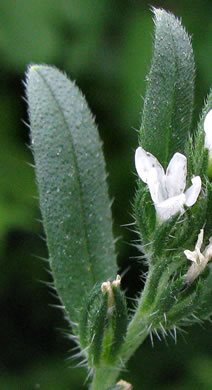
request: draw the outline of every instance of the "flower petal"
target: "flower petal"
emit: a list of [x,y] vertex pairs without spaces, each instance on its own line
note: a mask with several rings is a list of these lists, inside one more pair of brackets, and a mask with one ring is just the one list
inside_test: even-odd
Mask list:
[[159,220],[163,221],[167,220],[179,212],[183,213],[184,212],[184,208],[183,208],[185,201],[185,196],[184,194],[180,194],[180,195],[173,197],[170,198],[160,203],[156,204],[155,205],[157,215],[159,219]]
[[204,121],[205,140],[205,148],[207,148],[211,153],[212,151],[212,110],[210,110],[207,114]]
[[144,183],[147,183],[149,174],[153,167],[157,172],[159,178],[162,178],[165,174],[163,168],[156,158],[150,153],[146,152],[143,148],[139,147],[136,149],[135,156],[135,166],[138,174],[141,179]]
[[179,153],[175,153],[170,161],[166,171],[166,188],[168,195],[168,197],[171,197],[179,195],[184,192],[186,184],[187,166],[187,159],[183,154]]
[[199,250],[200,252],[202,244],[203,243],[204,231],[205,230],[201,229],[199,235],[198,233],[198,238],[195,246],[195,250]]
[[161,177],[157,169],[153,168],[149,171],[148,179],[147,177],[147,182],[151,196],[152,199],[154,203],[159,203],[164,201],[167,197],[167,195],[164,186],[164,181],[165,175]]
[[196,263],[197,261],[197,256],[196,251],[184,250],[184,253],[187,258],[188,259]]
[[186,200],[185,202],[186,206],[190,207],[194,205],[196,202],[201,190],[201,180],[200,176],[197,176],[193,177],[191,181],[192,181],[192,185],[186,190],[185,194]]

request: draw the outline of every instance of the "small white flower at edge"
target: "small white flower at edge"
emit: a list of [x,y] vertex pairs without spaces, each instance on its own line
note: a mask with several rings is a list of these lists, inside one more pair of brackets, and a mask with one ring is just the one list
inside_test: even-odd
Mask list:
[[205,139],[205,149],[206,147],[209,151],[209,155],[210,153],[212,156],[212,110],[210,110],[207,114],[204,121],[204,125]]
[[178,212],[184,213],[184,205],[190,207],[195,204],[201,190],[201,179],[198,175],[192,178],[192,184],[185,192],[187,171],[187,158],[183,155],[179,153],[175,153],[170,161],[165,174],[163,167],[151,153],[145,151],[142,147],[137,147],[135,154],[135,164],[137,172],[142,181],[147,184],[156,210],[156,214],[161,222],[167,220]]
[[188,284],[189,283],[193,282],[205,268],[207,264],[212,258],[212,237],[210,237],[209,242],[209,243],[205,248],[205,249],[201,254],[201,249],[203,241],[203,237],[204,233],[203,229],[201,229],[195,246],[195,251],[185,250],[184,253],[187,258],[188,259],[192,261],[192,264],[185,276],[185,280]]

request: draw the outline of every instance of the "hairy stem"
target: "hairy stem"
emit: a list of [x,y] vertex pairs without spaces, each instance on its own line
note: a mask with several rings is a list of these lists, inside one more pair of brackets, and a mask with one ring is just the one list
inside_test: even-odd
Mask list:
[[105,390],[116,383],[116,380],[119,374],[121,369],[117,368],[116,370],[114,367],[109,367],[104,366],[97,368],[94,375],[92,384],[90,390]]

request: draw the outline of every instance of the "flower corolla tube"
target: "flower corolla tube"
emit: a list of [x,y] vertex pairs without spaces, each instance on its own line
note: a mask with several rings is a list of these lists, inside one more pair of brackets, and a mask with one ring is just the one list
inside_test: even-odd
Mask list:
[[142,147],[137,147],[135,154],[135,164],[137,172],[142,181],[147,184],[155,207],[158,219],[162,222],[167,220],[179,212],[184,213],[184,206],[190,207],[194,205],[201,191],[201,178],[198,176],[191,178],[192,184],[185,192],[187,171],[187,158],[181,153],[175,153],[170,161],[166,171],[166,173],[161,165],[156,158],[150,153],[145,151]]

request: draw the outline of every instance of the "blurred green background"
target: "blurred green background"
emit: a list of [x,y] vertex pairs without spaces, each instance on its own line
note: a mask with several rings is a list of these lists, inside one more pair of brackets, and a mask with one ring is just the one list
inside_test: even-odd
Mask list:
[[[82,369],[72,369],[78,363],[69,359],[73,345],[66,335],[68,328],[62,312],[54,306],[59,304],[54,292],[48,285],[51,281],[48,264],[44,259],[48,258],[39,212],[32,157],[29,148],[29,137],[27,125],[27,107],[24,98],[24,73],[29,63],[42,63],[53,64],[67,73],[71,79],[75,79],[85,95],[95,116],[104,145],[104,150],[109,174],[108,181],[113,204],[114,234],[120,238],[117,244],[118,261],[121,271],[129,269],[122,282],[128,296],[133,297],[137,288],[143,286],[139,276],[143,266],[136,262],[136,249],[128,243],[137,237],[123,225],[131,222],[132,203],[136,177],[133,163],[143,99],[145,92],[145,77],[150,65],[153,30],[152,16],[150,6],[163,7],[181,18],[192,37],[197,69],[194,126],[212,81],[212,0],[169,0],[165,1],[121,0],[0,0],[0,48],[1,70],[0,110],[1,124],[0,162],[1,176],[0,199],[0,306],[1,310],[0,329],[0,390],[71,390],[86,389],[84,382],[86,374]],[[177,346],[170,337],[165,343],[155,339],[154,349],[148,339],[128,364],[129,370],[123,373],[123,378],[132,382],[135,390],[166,389],[183,390],[198,389],[205,390],[212,389],[212,325],[208,323],[201,327],[187,328],[188,334],[179,334]]]

